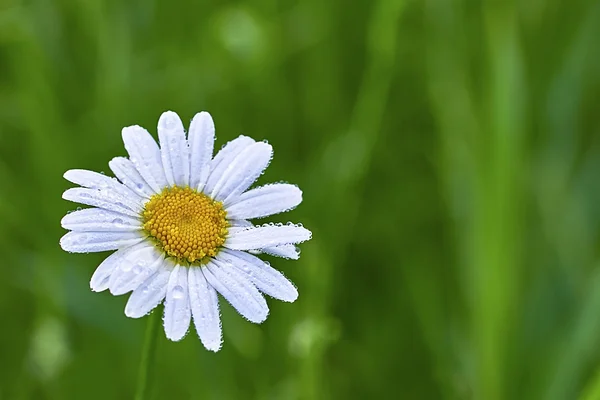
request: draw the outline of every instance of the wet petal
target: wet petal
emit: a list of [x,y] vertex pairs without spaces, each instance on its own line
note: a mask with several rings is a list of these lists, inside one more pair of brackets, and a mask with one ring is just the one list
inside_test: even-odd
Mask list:
[[165,297],[167,289],[167,285],[172,269],[163,262],[163,265],[150,277],[136,289],[133,292],[129,298],[125,310],[126,317],[134,318],[139,318],[144,316],[151,312]]
[[248,219],[259,218],[291,210],[302,202],[302,192],[297,186],[289,184],[270,184],[247,191],[239,196],[232,205],[226,207],[228,218],[235,219]]
[[148,184],[140,174],[133,163],[129,159],[122,157],[114,157],[109,163],[110,168],[118,179],[131,190],[139,195],[139,196],[147,199],[156,193]]
[[278,257],[295,260],[299,259],[300,255],[300,251],[298,247],[292,244],[285,244],[287,245],[282,245],[271,247],[261,249],[261,251],[267,254]]
[[142,225],[139,219],[135,218],[119,213],[98,208],[88,208],[69,213],[61,221],[61,226],[66,229],[80,232],[89,231],[97,231],[95,232],[110,231],[116,232],[121,231],[133,231],[142,229]]
[[199,191],[203,191],[205,185],[208,179],[210,172],[210,163],[213,155],[215,135],[215,127],[212,118],[208,112],[202,112],[195,115],[190,125],[188,136],[188,140],[190,148],[190,187],[195,188]]
[[280,272],[276,270],[262,260],[252,255],[245,252],[224,249],[219,255],[219,259],[231,264],[247,275],[253,284],[262,292],[274,298],[288,302],[292,302],[296,300],[298,296],[298,292],[295,286]]
[[215,352],[220,349],[222,341],[222,335],[218,297],[216,291],[207,281],[202,271],[203,267],[196,267],[194,266],[189,268],[188,279],[190,302],[195,327],[201,341],[207,349]]
[[145,239],[137,232],[70,232],[61,237],[60,244],[63,250],[76,253],[85,253],[107,251],[127,247],[138,243]]
[[262,142],[258,142],[249,146],[237,155],[229,165],[223,172],[220,178],[216,183],[211,193],[212,198],[228,203],[243,192],[254,183],[257,178],[261,175],[268,165],[272,157],[273,152],[272,148],[269,144]]
[[230,249],[237,250],[243,250],[262,249],[287,244],[292,244],[304,242],[311,238],[311,232],[302,226],[292,225],[285,225],[281,226],[271,225],[259,226],[259,227],[231,229],[224,246]]
[[191,313],[188,289],[187,268],[182,266],[176,265],[172,272],[168,282],[164,311],[164,327],[167,338],[173,341],[178,341],[182,339],[188,331],[191,319]]
[[176,185],[182,187],[189,185],[190,168],[189,161],[189,150],[187,140],[186,140],[184,127],[178,115],[170,110],[162,114],[159,120],[157,129],[160,143],[160,148],[161,156],[166,178],[171,186]]
[[160,193],[168,184],[163,168],[160,149],[155,141],[149,133],[143,128],[139,126],[132,126],[122,129],[122,135],[125,147],[130,156],[130,159],[140,174],[152,189],[155,193]]
[[210,194],[215,186],[222,176],[224,172],[238,155],[240,153],[249,146],[250,146],[256,142],[252,139],[245,136],[239,136],[239,137],[229,142],[219,151],[210,164],[210,173],[203,192],[207,194]]
[[268,312],[268,307],[264,298],[253,284],[241,272],[231,265],[225,265],[213,260],[204,267],[203,271],[206,278],[210,285],[220,293],[239,313],[250,321],[256,323],[261,323],[267,318]]
[[139,211],[131,203],[131,199],[118,194],[112,191],[83,188],[69,188],[63,194],[63,199],[78,203],[101,208],[135,217],[139,216]]
[[136,289],[151,276],[157,271],[164,261],[162,254],[150,243],[144,242],[136,246],[121,257],[116,263],[116,267],[111,275],[108,285],[111,293],[114,295],[121,295]]

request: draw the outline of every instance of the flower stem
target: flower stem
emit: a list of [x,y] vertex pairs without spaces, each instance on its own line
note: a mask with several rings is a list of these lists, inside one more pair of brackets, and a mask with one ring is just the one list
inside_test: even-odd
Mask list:
[[150,314],[148,318],[147,325],[140,363],[136,392],[134,399],[137,400],[144,400],[147,398],[148,386],[148,378],[150,374],[150,370],[154,361],[158,328],[160,323],[160,314],[159,310],[156,310]]

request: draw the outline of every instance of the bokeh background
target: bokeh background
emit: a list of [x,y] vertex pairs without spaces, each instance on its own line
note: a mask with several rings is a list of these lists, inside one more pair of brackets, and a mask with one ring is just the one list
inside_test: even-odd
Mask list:
[[301,222],[314,231],[313,241],[302,245],[301,261],[270,260],[299,286],[300,299],[291,305],[269,300],[272,315],[263,325],[251,325],[223,301],[224,348],[217,354],[206,352],[192,330],[180,344],[159,337],[150,395],[151,399],[574,399],[600,399],[600,3],[596,0],[550,0],[504,1],[449,0],[300,1],[0,0],[0,399],[130,399],[134,393],[146,320],[127,319],[123,312],[127,297],[89,291],[89,277],[106,254],[68,255],[59,249],[60,217],[77,206],[61,199],[61,193],[70,186],[61,176],[70,167],[109,172],[109,159],[125,155],[120,136],[121,127],[138,123],[154,132],[160,113],[171,108],[187,122],[200,110],[209,110],[217,123],[217,148],[242,133],[270,141],[276,156],[261,182],[288,180],[304,189],[304,204],[279,219]]

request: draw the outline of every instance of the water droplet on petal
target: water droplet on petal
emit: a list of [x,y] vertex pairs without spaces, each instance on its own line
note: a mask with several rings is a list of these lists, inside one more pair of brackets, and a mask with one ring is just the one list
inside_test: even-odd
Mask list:
[[184,289],[180,285],[176,285],[173,289],[172,291],[172,295],[173,299],[180,299],[184,297]]
[[126,260],[124,260],[121,266],[121,270],[126,272],[130,271],[133,267],[133,264],[130,262]]

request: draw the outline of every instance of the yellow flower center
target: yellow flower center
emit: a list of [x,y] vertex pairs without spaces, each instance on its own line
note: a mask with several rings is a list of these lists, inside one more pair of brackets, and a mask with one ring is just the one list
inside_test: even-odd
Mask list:
[[153,195],[146,204],[142,214],[145,230],[169,256],[177,258],[179,262],[202,263],[206,257],[214,257],[225,241],[228,225],[225,211],[221,202],[214,201],[207,196],[188,187],[182,188],[177,186],[165,189],[159,194]]

